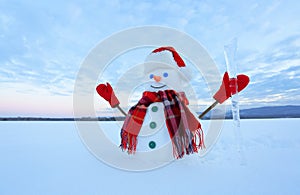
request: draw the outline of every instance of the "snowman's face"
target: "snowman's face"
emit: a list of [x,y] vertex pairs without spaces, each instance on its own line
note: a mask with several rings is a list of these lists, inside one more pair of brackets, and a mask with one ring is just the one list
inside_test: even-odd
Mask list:
[[178,70],[167,66],[163,68],[159,68],[151,71],[146,75],[150,81],[149,84],[149,90],[154,91],[165,90],[169,89],[173,89],[177,91],[182,91],[182,85],[183,79]]

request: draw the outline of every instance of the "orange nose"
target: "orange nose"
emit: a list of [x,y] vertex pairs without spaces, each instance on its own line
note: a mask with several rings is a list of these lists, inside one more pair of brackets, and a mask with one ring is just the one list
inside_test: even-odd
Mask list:
[[153,77],[156,82],[160,82],[161,78],[161,76],[158,76],[154,75],[154,77]]

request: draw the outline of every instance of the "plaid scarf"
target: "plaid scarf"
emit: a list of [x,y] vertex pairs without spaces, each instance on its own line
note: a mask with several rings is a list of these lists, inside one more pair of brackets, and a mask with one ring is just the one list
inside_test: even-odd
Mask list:
[[137,137],[139,133],[141,128],[149,105],[155,102],[162,102],[164,106],[164,112],[166,120],[166,125],[168,129],[169,134],[172,141],[173,149],[173,154],[175,158],[182,158],[186,154],[190,154],[198,151],[199,148],[204,148],[204,135],[199,122],[184,103],[188,101],[183,93],[177,93],[173,90],[164,90],[166,91],[151,92],[147,91],[143,93],[143,97],[139,101],[137,104],[130,109],[122,127],[121,132],[121,147],[123,151],[127,151],[130,155],[131,154],[135,153],[137,144]]

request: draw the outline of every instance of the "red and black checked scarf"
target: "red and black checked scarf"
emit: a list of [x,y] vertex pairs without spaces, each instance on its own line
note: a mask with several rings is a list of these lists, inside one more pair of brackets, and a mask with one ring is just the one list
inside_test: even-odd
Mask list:
[[198,151],[199,148],[204,148],[204,135],[199,122],[184,103],[188,99],[182,98],[182,94],[177,93],[173,90],[164,90],[166,91],[151,92],[147,91],[143,93],[143,97],[139,101],[137,104],[130,109],[122,127],[121,132],[121,147],[123,151],[127,150],[129,154],[135,153],[137,144],[137,137],[139,133],[143,123],[147,110],[148,106],[152,103],[157,102],[162,102],[164,106],[164,110],[166,121],[166,125],[168,129],[169,134],[172,141],[173,149],[173,154],[175,158],[182,158],[186,154],[190,154]]

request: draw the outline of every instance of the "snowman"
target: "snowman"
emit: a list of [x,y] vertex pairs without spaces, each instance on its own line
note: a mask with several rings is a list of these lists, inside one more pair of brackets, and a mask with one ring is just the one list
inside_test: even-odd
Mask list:
[[183,157],[186,154],[191,154],[196,152],[200,149],[205,148],[204,143],[204,135],[200,123],[188,107],[188,100],[184,92],[185,87],[188,85],[187,72],[185,63],[173,47],[161,47],[152,51],[146,58],[144,66],[144,74],[148,81],[146,89],[138,103],[129,110],[127,114],[119,107],[119,102],[109,84],[106,86],[102,84],[97,87],[98,93],[110,103],[112,107],[116,107],[120,109],[122,113],[126,115],[126,118],[121,129],[121,142],[120,146],[123,151],[127,151],[129,154],[133,154],[137,151],[142,151],[157,150],[172,142],[173,156],[178,159]]
[[[205,149],[204,140],[204,134],[199,121],[188,107],[189,102],[184,92],[188,84],[189,73],[183,60],[173,47],[161,47],[152,51],[147,57],[144,66],[144,75],[148,78],[147,87],[138,103],[129,109],[127,114],[119,105],[120,103],[109,83],[105,84],[99,84],[96,88],[99,95],[109,102],[112,108],[118,108],[126,117],[120,132],[121,140],[120,149],[134,155],[136,151],[150,151],[158,150],[171,142],[174,157],[178,159],[187,154],[197,153],[201,149]],[[197,118],[201,118],[218,104],[225,102],[228,98],[244,89],[249,84],[249,77],[245,75],[239,75],[235,78],[229,78],[229,74],[225,72],[223,78],[222,83],[219,89],[213,97],[216,101]]]

